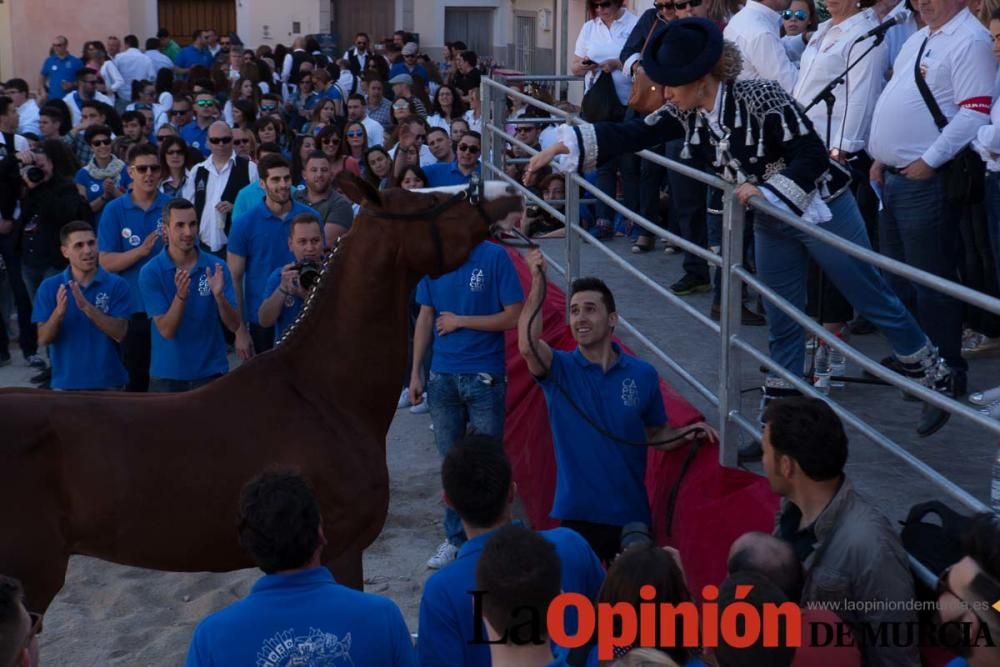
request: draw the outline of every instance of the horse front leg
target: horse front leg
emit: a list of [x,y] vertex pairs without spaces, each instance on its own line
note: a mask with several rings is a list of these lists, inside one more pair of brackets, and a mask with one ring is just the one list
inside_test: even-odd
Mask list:
[[363,590],[364,583],[363,566],[363,550],[352,550],[343,553],[338,557],[325,561],[324,565],[330,570],[338,583],[359,590]]

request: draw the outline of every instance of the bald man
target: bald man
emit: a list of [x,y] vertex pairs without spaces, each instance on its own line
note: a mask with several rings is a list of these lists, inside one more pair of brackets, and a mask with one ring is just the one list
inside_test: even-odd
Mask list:
[[194,203],[199,222],[200,248],[224,258],[231,223],[233,206],[240,190],[251,182],[257,182],[258,176],[256,164],[237,154],[233,146],[233,134],[231,129],[223,120],[210,123],[207,132],[207,142],[210,153],[208,158],[194,167],[185,185],[182,197]]

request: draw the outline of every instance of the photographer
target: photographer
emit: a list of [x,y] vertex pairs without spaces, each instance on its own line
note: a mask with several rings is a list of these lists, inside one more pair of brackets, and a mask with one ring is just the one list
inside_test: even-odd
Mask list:
[[270,295],[263,302],[258,310],[259,323],[264,327],[274,327],[274,340],[276,344],[285,329],[297,318],[309,290],[317,278],[323,251],[323,235],[318,218],[310,213],[302,213],[295,217],[289,225],[288,246],[296,261],[275,269],[269,277],[263,293]]

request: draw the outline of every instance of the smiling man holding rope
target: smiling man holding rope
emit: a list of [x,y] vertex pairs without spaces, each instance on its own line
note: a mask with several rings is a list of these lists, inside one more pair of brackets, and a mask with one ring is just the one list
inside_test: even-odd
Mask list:
[[713,428],[702,422],[674,430],[668,424],[656,370],[646,362],[625,353],[612,339],[618,316],[611,290],[598,278],[582,278],[573,282],[570,292],[570,331],[578,346],[573,352],[554,350],[541,339],[542,320],[539,315],[546,288],[545,261],[540,248],[530,249],[525,259],[532,271],[532,285],[518,322],[519,347],[529,369],[542,388],[547,402],[557,467],[556,490],[551,516],[584,536],[600,559],[609,564],[618,552],[622,527],[632,522],[652,523],[645,483],[647,448],[671,449],[697,438],[719,438]]

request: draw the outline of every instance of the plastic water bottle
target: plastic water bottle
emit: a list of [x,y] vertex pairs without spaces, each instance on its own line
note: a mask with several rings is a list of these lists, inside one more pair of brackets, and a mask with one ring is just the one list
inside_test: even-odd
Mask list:
[[813,383],[816,390],[822,394],[829,394],[831,379],[830,348],[824,343],[819,341],[815,357],[814,379]]
[[998,443],[997,452],[995,457],[992,469],[991,498],[991,507],[994,513],[1000,513],[1000,443]]
[[[846,373],[847,362],[844,353],[831,347],[829,350],[829,363],[832,376],[840,377],[844,377]],[[845,389],[846,383],[842,380],[838,380],[831,377],[830,386],[837,389]]]

